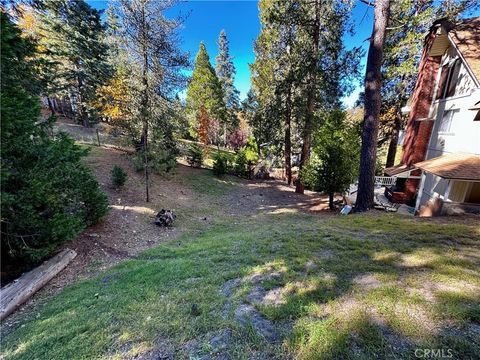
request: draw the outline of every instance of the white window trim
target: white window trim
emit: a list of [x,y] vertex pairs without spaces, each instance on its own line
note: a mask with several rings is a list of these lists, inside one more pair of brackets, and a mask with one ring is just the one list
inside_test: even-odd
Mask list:
[[419,190],[417,194],[417,197],[415,207],[415,212],[418,212],[420,207],[420,202],[424,191],[424,187],[425,183],[426,175],[425,171],[422,171],[421,177]]

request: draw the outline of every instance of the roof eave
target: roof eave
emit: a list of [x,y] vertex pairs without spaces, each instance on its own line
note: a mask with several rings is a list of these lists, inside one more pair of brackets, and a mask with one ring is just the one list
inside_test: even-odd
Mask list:
[[454,47],[456,51],[459,55],[462,60],[463,64],[464,64],[467,71],[473,80],[477,87],[480,87],[480,79],[477,78],[472,70],[470,66],[459,49],[455,42],[451,36],[449,32],[447,35],[450,42]]

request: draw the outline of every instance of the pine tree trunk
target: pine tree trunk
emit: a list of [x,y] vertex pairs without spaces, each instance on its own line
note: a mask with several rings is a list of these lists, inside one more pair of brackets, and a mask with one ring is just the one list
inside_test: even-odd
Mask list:
[[88,116],[83,106],[82,98],[79,94],[80,101],[79,102],[80,115],[83,127],[89,127],[89,121]]
[[330,210],[334,210],[335,209],[334,204],[334,193],[332,192],[328,194],[329,196],[329,206]]
[[47,102],[50,110],[51,111],[51,115],[54,116],[55,114],[55,109],[51,100],[49,96],[45,97],[47,98]]
[[[77,96],[77,110],[80,114],[80,118],[84,127],[89,127],[89,122],[88,115],[85,110],[84,107],[84,100],[82,95],[83,85],[83,81],[82,79],[79,75],[77,78],[78,93]],[[80,65],[76,64],[75,67],[78,72],[78,66]]]
[[397,148],[400,129],[401,127],[401,123],[402,119],[400,109],[397,109],[397,111],[394,123],[394,128],[390,141],[387,155],[386,164],[386,168],[394,166]]
[[289,86],[287,91],[286,102],[285,126],[285,147],[284,151],[285,159],[285,173],[287,180],[287,185],[291,185],[292,180],[291,159],[291,86]]
[[302,169],[307,166],[310,156],[311,141],[313,126],[316,92],[316,84],[317,78],[316,74],[317,70],[318,51],[320,32],[320,8],[318,0],[315,0],[315,20],[312,38],[313,46],[313,57],[310,72],[309,90],[307,96],[307,113],[305,119],[303,134],[303,140],[300,163],[299,166],[299,173],[296,184],[296,192],[303,194],[304,192],[304,185],[301,176]]
[[380,86],[381,88],[381,69],[383,57],[383,51],[386,35],[386,29],[388,24],[390,0],[375,0],[374,25],[368,55],[365,82],[365,109],[364,122],[362,136],[362,143],[360,163],[359,184],[356,205],[356,211],[362,212],[368,210],[373,206],[374,198],[374,181],[376,160],[378,129],[378,123],[381,101]]
[[227,146],[227,125],[228,124],[224,123],[224,127],[223,132],[224,132],[223,136],[224,138],[223,140],[225,149]]
[[149,202],[149,179],[148,156],[148,56],[146,27],[145,8],[145,4],[142,4],[142,40],[143,66],[142,76],[143,90],[142,106],[143,114],[143,141],[144,163],[145,186],[146,196],[146,202]]

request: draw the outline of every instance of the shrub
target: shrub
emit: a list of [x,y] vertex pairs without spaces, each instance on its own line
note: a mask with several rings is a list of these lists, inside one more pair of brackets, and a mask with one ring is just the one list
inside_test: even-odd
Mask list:
[[255,164],[258,160],[259,159],[258,152],[258,146],[256,142],[254,137],[250,136],[247,141],[246,145],[245,146],[245,153],[246,159],[249,164]]
[[347,120],[346,113],[338,109],[332,111],[323,119],[323,126],[314,133],[312,150],[318,160],[315,164],[312,161],[312,166],[307,168],[306,172],[301,174],[315,191],[322,191],[329,195],[329,205],[332,210],[334,207],[334,199],[335,193],[342,193],[346,191],[351,183],[353,183],[358,174],[358,168],[360,148],[360,134],[358,126],[350,124]]
[[116,165],[114,165],[111,171],[111,179],[113,186],[117,188],[123,186],[125,183],[127,179],[127,173],[120,166]]
[[[87,167],[80,160],[88,151],[79,147],[67,135],[61,135],[55,140],[43,140],[24,148],[23,153],[24,158],[14,162],[17,172],[8,174],[3,180],[2,199],[2,253],[8,256],[7,262],[14,261],[21,264],[36,263],[54,251],[62,243],[72,239],[85,228],[96,223],[108,210],[107,196],[101,191],[97,182]],[[24,159],[31,159],[24,164]]]
[[156,150],[153,154],[152,158],[150,160],[151,169],[156,173],[161,174],[170,174],[175,172],[177,166],[176,153],[176,149],[161,149]]
[[236,129],[228,136],[227,145],[237,151],[239,149],[245,146],[247,139],[247,132],[244,130],[240,129]]
[[259,159],[258,150],[258,146],[256,142],[254,137],[250,136],[247,141],[246,145],[245,146],[245,154],[247,162],[247,176],[252,179],[253,171],[253,167],[255,166]]
[[89,151],[75,144],[66,134],[58,134],[54,140],[48,136],[50,122],[39,121],[40,109],[34,71],[36,67],[27,60],[32,58],[36,46],[21,36],[21,32],[3,11],[0,15],[2,32],[1,41],[1,104],[0,111],[1,123],[1,215],[1,252],[2,268],[12,268],[19,272],[25,270],[25,266],[37,263],[57,249],[60,244],[73,238],[86,227],[92,225],[108,211],[107,197],[100,189],[96,180],[88,168],[83,164],[82,159]]
[[194,143],[189,146],[187,153],[187,161],[191,167],[201,167],[203,162],[203,150],[196,144]]
[[220,176],[226,174],[228,170],[228,160],[226,156],[222,154],[219,153],[215,155],[214,160],[213,167],[213,171],[216,176]]
[[247,171],[247,160],[246,155],[244,150],[239,150],[236,155],[235,157],[234,174],[240,176],[245,176],[245,175]]

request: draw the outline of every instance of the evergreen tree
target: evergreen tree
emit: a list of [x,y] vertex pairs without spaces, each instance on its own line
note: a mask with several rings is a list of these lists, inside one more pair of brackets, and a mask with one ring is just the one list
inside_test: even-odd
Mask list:
[[[299,32],[298,41],[304,50],[304,66],[300,68],[299,76],[305,80],[303,89],[306,100],[303,125],[301,130],[302,146],[299,169],[308,165],[313,131],[322,124],[319,114],[325,111],[329,111],[339,107],[341,98],[352,90],[352,80],[359,76],[359,58],[362,52],[359,47],[348,51],[344,48],[343,35],[351,28],[350,17],[352,3],[347,1],[338,1],[334,0],[324,1],[315,0],[308,2],[300,2],[297,18]],[[296,192],[304,193],[301,176],[296,185]]]
[[381,104],[381,69],[383,58],[383,53],[386,36],[390,7],[390,0],[377,0],[375,4],[374,18],[374,22],[368,55],[365,79],[365,95],[364,106],[365,110],[362,137],[362,144],[360,161],[359,182],[356,206],[356,211],[366,211],[373,206],[374,198],[374,180],[376,164],[378,128],[378,124]]
[[63,94],[69,96],[78,119],[85,126],[89,125],[93,110],[91,103],[95,96],[95,89],[109,77],[110,69],[107,62],[108,48],[104,40],[104,28],[101,22],[99,11],[90,7],[84,0],[47,0],[42,4],[40,16],[40,44],[43,49],[44,56],[50,64],[50,69],[47,81],[52,84],[51,88],[57,94]]
[[238,109],[239,105],[239,93],[234,84],[234,79],[236,71],[233,61],[233,57],[230,55],[229,48],[229,44],[225,30],[221,30],[217,44],[218,44],[219,53],[216,58],[216,73],[222,86],[224,93],[224,101],[228,109]]
[[[260,34],[255,43],[255,50],[256,58],[255,63],[251,65],[253,84],[261,99],[262,108],[265,112],[265,120],[261,125],[277,126],[281,129],[278,133],[278,138],[277,142],[283,146],[285,175],[290,186],[292,180],[291,161],[292,144],[291,146],[294,92],[300,88],[301,77],[297,77],[296,70],[300,66],[301,58],[300,49],[293,49],[298,33],[295,29],[296,1],[277,2],[269,0],[264,0],[259,3],[260,13],[260,20],[263,26]],[[279,120],[283,120],[283,127],[279,125]]]
[[0,109],[1,123],[1,214],[1,244],[2,266],[15,265],[15,270],[24,270],[24,265],[36,263],[55,250],[62,242],[72,239],[84,228],[93,224],[107,212],[107,197],[100,191],[97,181],[80,159],[88,152],[74,144],[73,140],[60,133],[54,140],[48,136],[52,119],[40,120],[40,112],[38,78],[34,71],[37,46],[28,39],[21,37],[20,31],[3,11],[1,14],[1,75]]
[[358,124],[352,124],[347,121],[346,113],[338,109],[332,111],[325,116],[323,125],[314,133],[312,148],[315,160],[309,167],[305,169],[307,173],[305,177],[306,182],[313,190],[325,192],[329,197],[329,205],[330,209],[334,209],[334,197],[335,193],[344,193],[355,180],[358,174],[359,146],[360,137]]
[[37,84],[40,86],[42,95],[46,97],[52,115],[55,115],[56,111],[52,99],[61,89],[59,85],[60,77],[59,78],[58,67],[59,63],[52,58],[45,46],[41,45],[41,43],[45,36],[45,34],[41,29],[40,17],[38,12],[35,7],[31,7],[23,4],[17,7],[18,20],[17,22],[19,27],[24,35],[39,45],[35,54],[37,73]]
[[226,108],[224,100],[224,93],[220,82],[210,62],[207,51],[203,41],[196,56],[194,68],[187,90],[186,104],[187,108],[187,115],[189,118],[191,131],[192,135],[196,135],[198,125],[196,121],[197,113],[203,105],[208,114],[209,118],[214,119],[223,124],[226,120]]
[[[141,125],[141,135],[138,149],[143,159],[143,167],[145,174],[145,181],[146,201],[149,202],[149,168],[151,162],[163,158],[162,163],[153,166],[159,169],[171,170],[175,161],[175,146],[171,121],[171,115],[168,109],[175,101],[176,92],[186,82],[181,70],[188,65],[187,56],[178,48],[177,30],[181,24],[180,19],[170,19],[165,16],[165,12],[174,5],[174,1],[165,2],[150,0],[121,0],[118,9],[118,14],[121,24],[121,35],[126,50],[129,56],[135,62],[133,68],[138,70],[138,81],[132,87],[135,106],[138,110],[134,117]],[[152,153],[149,149],[150,136],[153,140]]]
[[221,84],[224,95],[223,99],[226,106],[226,120],[223,127],[224,144],[226,144],[227,134],[227,126],[234,129],[238,124],[237,114],[239,107],[239,93],[234,84],[234,79],[236,71],[233,61],[233,57],[230,55],[229,48],[229,43],[225,31],[221,30],[218,41],[217,41],[219,52],[216,58],[216,73]]
[[[319,114],[323,111],[338,107],[341,97],[351,89],[351,80],[358,76],[358,64],[360,49],[346,51],[343,45],[342,37],[349,25],[350,5],[341,1],[310,1],[286,0],[281,2],[273,0],[262,0],[259,5],[262,27],[261,32],[255,44],[256,62],[251,66],[253,87],[257,96],[262,117],[267,123],[271,121],[273,127],[281,130],[275,132],[275,142],[283,143],[287,182],[291,181],[290,162],[291,144],[291,138],[301,137],[300,144],[296,146],[301,148],[300,168],[307,166],[310,153],[312,132],[320,123]],[[303,192],[301,177],[297,182],[296,191]],[[279,119],[283,119],[283,129],[278,123]]]

